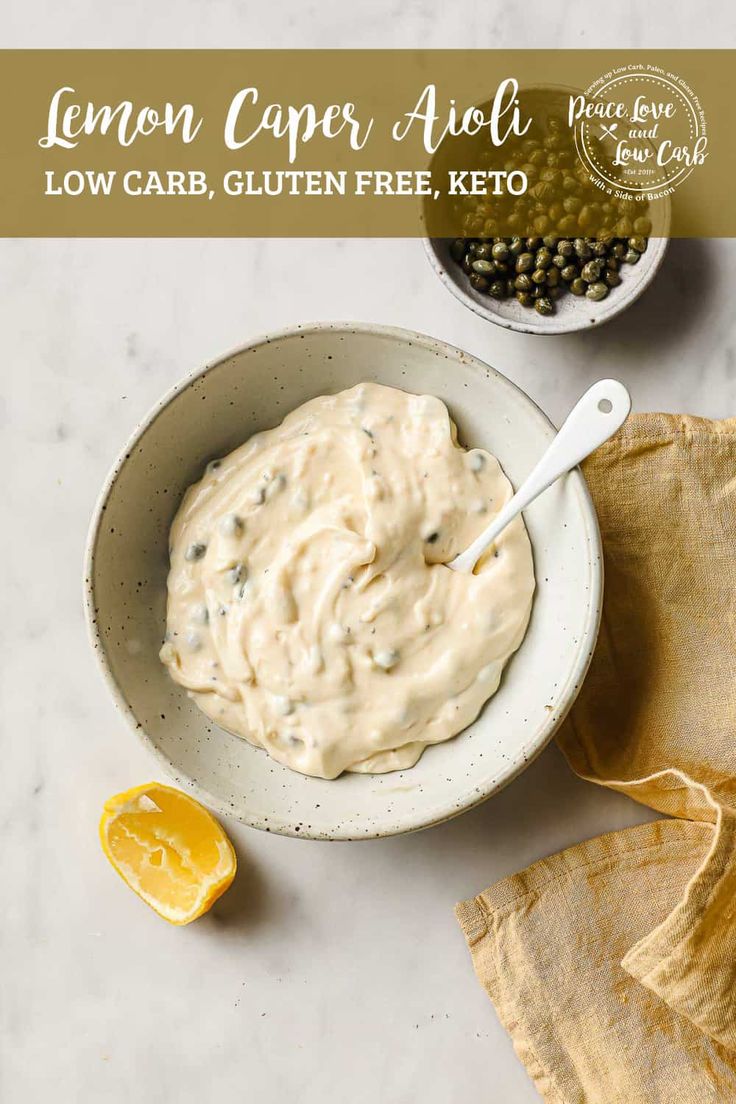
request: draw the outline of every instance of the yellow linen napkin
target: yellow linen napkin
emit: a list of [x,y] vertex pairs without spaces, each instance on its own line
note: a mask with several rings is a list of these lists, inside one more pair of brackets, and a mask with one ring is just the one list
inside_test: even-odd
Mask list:
[[736,419],[718,422],[685,416],[651,414],[633,416],[620,433],[587,461],[584,469],[597,509],[603,538],[606,580],[601,633],[591,669],[558,741],[575,773],[680,819],[645,825],[592,840],[540,862],[457,907],[477,972],[544,1100],[558,1104],[702,1104],[736,1101]]

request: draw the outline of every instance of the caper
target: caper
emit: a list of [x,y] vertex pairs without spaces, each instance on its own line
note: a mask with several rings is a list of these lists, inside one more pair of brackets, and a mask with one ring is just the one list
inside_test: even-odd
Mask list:
[[536,268],[531,276],[531,280],[536,284],[545,284],[547,274],[545,269],[541,268]]
[[508,243],[502,242],[493,243],[491,252],[493,259],[497,261],[506,261],[510,254]]
[[590,247],[584,238],[576,238],[574,241],[574,250],[579,259],[585,261],[589,259],[592,255]]
[[580,227],[584,230],[592,228],[597,223],[597,215],[593,206],[589,205],[585,205],[581,209],[578,215],[578,220]]
[[525,247],[527,251],[533,251],[540,247],[541,243],[541,237],[528,237],[525,241]]
[[468,253],[463,256],[461,263],[461,266],[466,274],[470,274],[472,271],[472,254]]
[[553,257],[552,263],[556,268],[561,269],[566,266],[567,262],[567,258],[559,253]]
[[566,235],[573,234],[578,228],[578,221],[576,216],[571,214],[567,214],[558,221],[557,228],[561,234]]
[[202,559],[205,555],[207,550],[206,544],[199,542],[194,542],[186,548],[184,556],[185,560],[189,562],[195,562]]
[[629,248],[641,254],[646,251],[648,243],[646,238],[642,236],[633,236],[628,238],[628,244]]
[[582,201],[577,195],[568,195],[563,200],[563,206],[568,215],[578,215],[582,208]]
[[581,296],[585,294],[587,286],[584,280],[577,276],[569,285],[570,291],[577,296]]
[[507,275],[512,270],[512,266],[508,263],[503,261],[496,261],[494,262],[496,274],[503,276]]
[[647,236],[651,233],[652,227],[652,223],[650,219],[646,217],[639,217],[634,220],[634,230],[638,236],[639,235]]
[[640,259],[640,254],[634,250],[630,250],[626,252],[623,258],[624,263],[632,264],[636,264]]
[[539,214],[534,220],[534,227],[540,234],[544,234],[549,228],[551,224],[550,220],[546,214]]
[[599,280],[602,269],[601,261],[597,259],[586,262],[581,271],[581,277],[587,283],[592,284]]
[[450,254],[453,260],[457,263],[461,263],[465,255],[466,245],[464,239],[458,238],[453,241],[450,247]]
[[514,280],[514,286],[515,290],[530,291],[534,282],[530,276],[524,273],[520,273]]
[[542,296],[536,300],[534,305],[537,312],[541,315],[546,316],[551,315],[554,311],[554,305],[552,300],[547,296]]
[[[578,196],[571,194],[576,192],[579,186],[578,181],[573,176],[563,176],[562,187],[564,192],[569,193],[566,199],[575,199],[577,206],[575,210],[579,210],[582,205],[582,200],[580,200]],[[566,202],[563,199],[563,204]]]
[[570,282],[578,276],[578,268],[574,265],[567,265],[559,271],[563,281]]
[[570,240],[562,239],[557,246],[557,253],[566,258],[572,257],[574,250],[573,244]]
[[609,288],[607,284],[600,281],[590,283],[585,293],[586,297],[593,301],[599,301],[605,298],[609,292]]
[[490,260],[493,258],[492,249],[493,248],[492,243],[486,242],[482,242],[477,245],[475,253],[476,258]]
[[598,240],[589,244],[594,257],[601,258],[606,256],[608,249],[608,244],[604,241]]
[[609,288],[613,288],[619,286],[623,280],[617,271],[609,270],[604,274],[604,280]]
[[552,252],[544,246],[537,251],[535,258],[535,263],[537,268],[546,269],[552,264],[553,256]]
[[477,259],[472,262],[472,271],[479,275],[486,277],[493,275],[496,271],[496,266],[495,262],[483,259]]
[[633,233],[633,224],[628,217],[622,217],[616,225],[616,236],[619,237],[627,238]]
[[506,298],[507,294],[507,287],[505,281],[501,280],[495,280],[490,285],[488,292],[493,298],[500,299]]
[[558,285],[560,277],[560,271],[557,267],[552,267],[547,270],[547,287],[553,287]]
[[490,284],[489,280],[485,277],[474,272],[470,274],[469,281],[472,287],[477,291],[482,293],[488,291]]
[[556,251],[557,241],[558,243],[558,238],[553,236],[546,236],[542,239],[544,247],[551,251]]
[[533,295],[526,291],[517,291],[515,294],[517,301],[524,306],[532,306],[534,302]]
[[519,237],[513,237],[508,246],[509,252],[514,256],[518,256],[523,250],[523,240]]
[[517,257],[515,266],[517,273],[529,272],[534,266],[534,255],[529,252],[524,252]]
[[540,181],[535,184],[529,189],[529,193],[533,198],[541,203],[545,203],[553,198],[554,190],[551,184],[540,179]]

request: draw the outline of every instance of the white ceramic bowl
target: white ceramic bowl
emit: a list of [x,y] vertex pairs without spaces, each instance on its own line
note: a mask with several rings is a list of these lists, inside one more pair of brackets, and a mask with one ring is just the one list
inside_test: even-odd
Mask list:
[[288,411],[310,398],[370,379],[411,391],[435,394],[447,403],[465,445],[485,447],[497,456],[515,486],[525,477],[554,433],[551,424],[528,397],[496,371],[455,348],[421,335],[383,327],[337,323],[297,328],[254,341],[192,374],[161,400],[135,432],[107,479],[94,515],[88,543],[85,588],[90,637],[116,705],[168,774],[214,809],[265,830],[320,839],[353,839],[401,833],[436,824],[478,803],[513,779],[543,749],[574,699],[589,662],[599,625],[602,582],[601,554],[596,517],[582,476],[576,471],[549,491],[526,512],[538,584],[529,630],[519,652],[510,660],[500,687],[474,724],[453,740],[428,749],[412,770],[382,775],[347,774],[332,782],[306,777],[275,763],[265,752],[214,726],[170,679],[157,656],[164,635],[168,530],[183,492],[199,476],[207,460],[225,454],[255,432],[276,425]]
[[622,281],[602,302],[591,302],[585,298],[566,293],[555,304],[555,314],[542,317],[532,308],[522,306],[514,299],[496,300],[473,289],[467,276],[458,264],[452,260],[449,252],[452,239],[438,238],[423,238],[426,252],[434,271],[448,290],[466,306],[482,317],[507,329],[530,334],[565,334],[598,326],[617,316],[635,301],[651,283],[660,267],[668,244],[668,237],[652,237],[649,242],[648,248],[636,265],[622,265],[620,273]]

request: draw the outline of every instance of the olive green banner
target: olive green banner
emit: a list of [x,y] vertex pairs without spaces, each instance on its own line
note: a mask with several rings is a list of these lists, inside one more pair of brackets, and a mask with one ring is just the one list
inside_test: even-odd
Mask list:
[[440,236],[487,240],[508,235],[635,239],[655,234],[678,236],[733,236],[736,232],[734,128],[730,103],[734,50],[478,51],[0,51],[0,98],[3,136],[0,187],[0,235],[8,237],[143,236]]

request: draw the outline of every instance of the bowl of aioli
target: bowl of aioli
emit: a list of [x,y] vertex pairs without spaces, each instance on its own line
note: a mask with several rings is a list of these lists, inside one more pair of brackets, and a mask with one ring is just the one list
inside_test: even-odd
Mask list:
[[165,396],[134,431],[105,483],[92,520],[85,564],[85,601],[90,639],[116,706],[168,775],[219,813],[264,830],[316,839],[359,839],[399,834],[440,823],[479,803],[510,782],[544,748],[571,705],[590,661],[599,626],[602,589],[601,547],[595,513],[582,475],[576,470],[534,503],[524,515],[533,553],[536,587],[529,625],[519,650],[508,661],[498,690],[468,727],[452,738],[427,748],[414,766],[382,773],[344,773],[330,780],[297,773],[210,719],[170,677],[158,657],[165,637],[170,528],[185,493],[213,459],[226,456],[256,434],[277,426],[288,413],[309,400],[373,382],[417,395],[432,395],[447,405],[463,447],[484,449],[497,458],[514,488],[524,479],[555,433],[553,426],[527,395],[498,372],[460,350],[432,338],[401,330],[364,324],[324,323],[290,329],[250,342],[193,373]]

